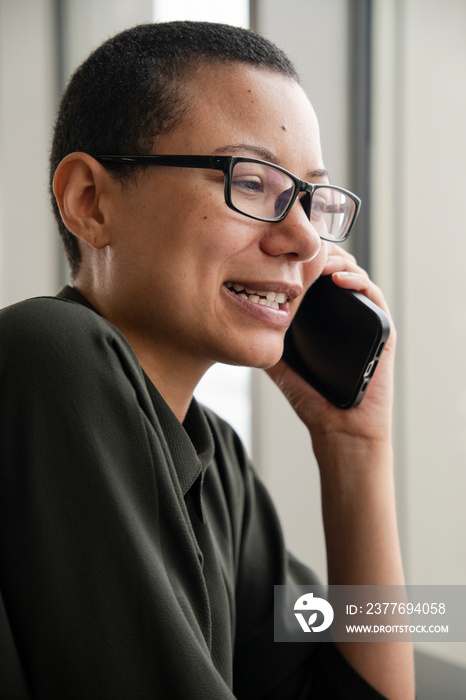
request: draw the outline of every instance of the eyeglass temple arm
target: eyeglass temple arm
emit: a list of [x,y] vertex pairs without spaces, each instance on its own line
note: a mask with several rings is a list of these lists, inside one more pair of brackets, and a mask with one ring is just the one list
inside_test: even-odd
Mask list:
[[227,157],[221,156],[214,156],[164,155],[109,155],[105,154],[96,156],[96,160],[100,162],[115,162],[139,165],[160,165],[197,168],[202,167],[225,171],[227,166]]

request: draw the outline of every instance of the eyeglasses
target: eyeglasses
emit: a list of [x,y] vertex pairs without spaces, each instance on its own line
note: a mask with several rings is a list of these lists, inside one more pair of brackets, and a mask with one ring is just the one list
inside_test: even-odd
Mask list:
[[339,242],[346,240],[356,220],[361,202],[359,198],[348,190],[333,185],[313,184],[302,180],[283,168],[262,160],[236,156],[135,155],[100,155],[95,158],[104,165],[108,163],[143,166],[148,165],[221,170],[224,174],[224,190],[225,202],[230,209],[253,219],[266,222],[280,222],[286,217],[298,197],[308,218],[321,238],[328,241]]

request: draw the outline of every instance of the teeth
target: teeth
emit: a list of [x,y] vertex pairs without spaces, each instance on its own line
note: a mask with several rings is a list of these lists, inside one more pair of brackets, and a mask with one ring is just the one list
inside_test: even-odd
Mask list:
[[270,300],[264,297],[260,297],[257,295],[251,295],[247,297],[243,294],[239,294],[239,297],[246,298],[251,302],[261,305],[276,309],[279,309],[279,304],[274,300]]
[[279,309],[279,305],[284,303],[288,300],[286,294],[270,291],[269,292],[263,291],[258,291],[253,289],[247,288],[240,284],[229,282],[226,283],[227,288],[234,290],[240,298],[245,299],[253,303],[257,303],[274,309]]
[[279,309],[279,305],[275,300],[271,300],[264,298],[260,298],[258,302],[256,302],[260,305],[266,306],[275,309]]

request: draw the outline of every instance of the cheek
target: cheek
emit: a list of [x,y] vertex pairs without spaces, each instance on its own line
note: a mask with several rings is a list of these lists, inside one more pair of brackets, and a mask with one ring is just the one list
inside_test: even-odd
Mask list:
[[222,282],[230,260],[247,249],[251,238],[251,227],[247,219],[241,219],[225,205],[222,189],[219,193],[217,183],[214,192],[196,187],[186,188],[185,196],[173,197],[172,191],[162,206],[140,209],[131,220],[125,238],[134,238],[129,253],[144,275],[153,275],[153,286],[164,284],[173,284],[173,280],[183,280],[183,286],[191,284],[195,286],[217,284],[219,278]]
[[186,243],[194,254],[196,259],[206,265],[212,264],[217,267],[227,262],[248,246],[248,237],[242,229],[241,224],[227,214],[221,209],[219,213],[205,214],[197,221],[196,227],[191,228]]

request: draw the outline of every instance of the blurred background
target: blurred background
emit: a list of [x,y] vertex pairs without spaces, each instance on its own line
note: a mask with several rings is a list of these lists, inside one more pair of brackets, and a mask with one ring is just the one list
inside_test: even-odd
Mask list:
[[[396,479],[401,537],[408,584],[466,585],[466,277],[463,269],[466,259],[466,57],[466,2],[462,0],[287,0],[210,0],[0,0],[0,307],[31,296],[54,294],[67,280],[66,267],[48,202],[47,163],[56,104],[71,72],[96,45],[115,32],[141,22],[175,19],[205,19],[253,27],[277,43],[294,60],[320,121],[325,162],[334,183],[350,188],[362,197],[364,208],[351,242],[352,250],[387,294],[399,335],[395,417]],[[210,371],[198,389],[198,397],[230,420],[244,439],[275,500],[283,521],[288,547],[326,579],[326,570],[317,468],[310,455],[309,437],[265,373],[219,366]],[[430,668],[433,676],[420,698],[438,697],[437,685],[446,699],[466,698],[466,643],[424,644],[419,669]]]

